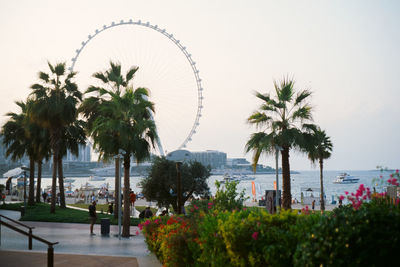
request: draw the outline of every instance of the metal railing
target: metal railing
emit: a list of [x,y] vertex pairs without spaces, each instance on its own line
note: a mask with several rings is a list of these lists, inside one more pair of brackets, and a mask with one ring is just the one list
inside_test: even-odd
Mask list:
[[[24,224],[18,221],[16,221],[3,215],[0,215],[0,247],[1,245],[1,225],[3,225],[15,231],[24,235],[28,236],[28,246],[29,250],[32,250],[32,239],[38,240],[39,241],[48,245],[47,262],[48,267],[53,267],[54,265],[54,250],[53,246],[59,243],[57,242],[51,242],[33,234],[31,230],[35,228]],[[1,219],[3,218],[12,222],[28,229],[29,231],[27,232],[9,223],[5,222]]]

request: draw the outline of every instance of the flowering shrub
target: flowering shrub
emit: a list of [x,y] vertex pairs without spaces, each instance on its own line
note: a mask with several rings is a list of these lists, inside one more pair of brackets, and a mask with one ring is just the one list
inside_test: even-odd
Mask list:
[[[225,192],[219,199],[194,201],[187,208],[187,216],[166,216],[148,220],[139,226],[143,232],[150,251],[154,252],[164,266],[325,266],[387,266],[397,264],[397,251],[400,246],[400,206],[398,202],[392,202],[382,193],[374,193],[362,183],[355,193],[345,192],[341,199],[347,198],[351,204],[322,215],[318,213],[310,213],[308,206],[299,213],[287,210],[273,216],[262,209],[241,207],[233,193]],[[399,182],[398,171],[386,181],[392,185]]]
[[198,239],[195,225],[189,219],[179,216],[173,216],[169,217],[166,216],[149,220],[148,220],[143,224],[139,226],[143,231],[149,250],[156,254],[159,260],[166,266],[185,266],[192,265],[196,259],[194,251],[198,250]]

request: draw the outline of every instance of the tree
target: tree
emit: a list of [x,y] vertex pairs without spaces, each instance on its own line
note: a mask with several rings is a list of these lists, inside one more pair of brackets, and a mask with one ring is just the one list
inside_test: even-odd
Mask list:
[[[103,159],[105,161],[115,158],[115,191],[116,195],[114,209],[114,217],[117,218],[118,214],[118,206],[120,193],[119,191],[119,157],[114,157],[119,153],[120,146],[118,138],[119,134],[116,130],[111,127],[107,129],[107,135],[99,135],[99,132],[103,129],[98,128],[99,120],[94,126],[95,121],[100,117],[106,118],[109,114],[103,114],[101,111],[104,104],[111,100],[112,94],[120,95],[122,90],[128,87],[130,83],[133,79],[138,67],[132,67],[127,71],[126,75],[122,75],[121,70],[121,64],[110,62],[110,68],[104,72],[97,72],[93,74],[93,77],[101,81],[104,87],[90,86],[85,93],[88,97],[82,103],[79,110],[87,120],[86,130],[93,139],[94,143],[94,148],[98,150],[99,154],[99,159]],[[107,126],[105,123],[102,127]]]
[[[32,104],[32,100],[28,99],[26,103],[17,101],[16,103],[21,109],[21,113],[6,113],[10,118],[2,127],[1,135],[3,136],[3,143],[7,147],[6,152],[6,156],[12,155],[12,160],[16,160],[22,158],[25,154],[29,157],[30,163],[29,188],[28,205],[34,205],[34,173],[35,171],[34,166],[35,162],[41,155],[41,150],[45,147],[46,141],[46,130],[42,128],[37,124],[30,121],[28,111],[28,106]],[[38,181],[37,187],[40,188],[40,182]]]
[[[49,131],[50,137],[50,145],[52,150],[53,158],[52,183],[51,204],[50,212],[55,214],[56,183],[58,166],[62,141],[65,129],[76,121],[78,115],[77,108],[78,103],[82,100],[82,95],[77,86],[72,80],[76,73],[72,72],[67,74],[65,66],[65,63],[59,63],[54,66],[48,62],[50,74],[43,72],[39,72],[39,82],[31,86],[32,91],[31,96],[34,102],[29,113],[33,121]],[[63,177],[59,177],[60,178],[63,184]]]
[[[156,201],[158,206],[167,208],[167,211],[171,204],[176,213],[178,212],[177,201],[177,177],[176,162],[168,160],[164,157],[158,157],[154,159],[153,164],[147,177],[141,181],[142,191],[143,194],[146,199],[152,201]],[[194,195],[202,197],[206,197],[210,195],[210,193],[207,181],[210,175],[210,169],[198,162],[184,162],[181,166],[181,173],[183,204]]]
[[320,183],[321,189],[320,193],[321,201],[321,211],[325,210],[324,190],[323,181],[323,163],[324,159],[330,158],[333,146],[330,138],[326,135],[325,131],[318,127],[314,127],[312,130],[312,134],[309,135],[308,147],[307,148],[308,153],[308,157],[314,165],[318,161],[320,169]]
[[[138,88],[134,90],[129,86],[122,95],[110,92],[111,100],[103,102],[100,108],[100,114],[93,124],[94,134],[96,142],[100,140],[102,148],[107,147],[107,143],[110,142],[110,134],[119,133],[114,138],[119,149],[123,149],[124,181],[124,196],[129,196],[130,190],[130,164],[132,156],[138,164],[139,163],[149,158],[151,147],[154,147],[157,136],[155,123],[152,118],[152,112],[154,112],[154,104],[147,100],[149,95],[148,90],[144,88]],[[130,233],[130,208],[129,197],[124,197],[124,206],[123,229],[122,237],[129,237]],[[113,142],[110,147],[114,147]]]
[[269,93],[263,94],[256,92],[256,97],[263,101],[258,111],[256,111],[248,118],[248,122],[255,125],[258,129],[263,128],[262,131],[252,134],[246,145],[246,152],[253,151],[253,165],[254,171],[260,157],[263,153],[268,154],[275,153],[276,145],[281,147],[282,168],[283,182],[283,190],[282,205],[284,209],[291,209],[291,187],[289,153],[291,149],[297,149],[301,150],[304,145],[304,135],[306,131],[311,125],[305,122],[312,121],[311,108],[310,104],[306,102],[311,94],[309,90],[303,90],[295,95],[294,82],[288,78],[284,78],[280,83],[274,81],[275,95],[274,99]]

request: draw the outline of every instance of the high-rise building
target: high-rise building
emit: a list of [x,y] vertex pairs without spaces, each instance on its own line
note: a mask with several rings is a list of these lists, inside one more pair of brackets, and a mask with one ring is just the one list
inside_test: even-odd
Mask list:
[[91,148],[92,144],[89,142],[85,145],[79,145],[79,149],[78,156],[73,155],[68,149],[66,157],[64,159],[65,161],[76,162],[90,162],[91,160]]

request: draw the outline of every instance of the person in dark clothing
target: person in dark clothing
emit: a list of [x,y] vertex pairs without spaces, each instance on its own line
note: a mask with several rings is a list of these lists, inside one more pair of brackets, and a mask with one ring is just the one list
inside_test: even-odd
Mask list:
[[46,198],[47,200],[48,194],[45,192],[44,191],[42,195],[44,202],[45,204],[46,202]]
[[96,235],[93,233],[93,229],[94,223],[95,223],[97,218],[96,209],[96,201],[94,201],[93,200],[92,205],[89,206],[89,212],[90,228],[90,234],[92,235]]
[[108,212],[109,214],[113,214],[113,203],[111,202],[108,207]]
[[139,218],[149,218],[153,216],[153,214],[150,208],[151,207],[146,207],[146,209],[141,212],[140,211]]

